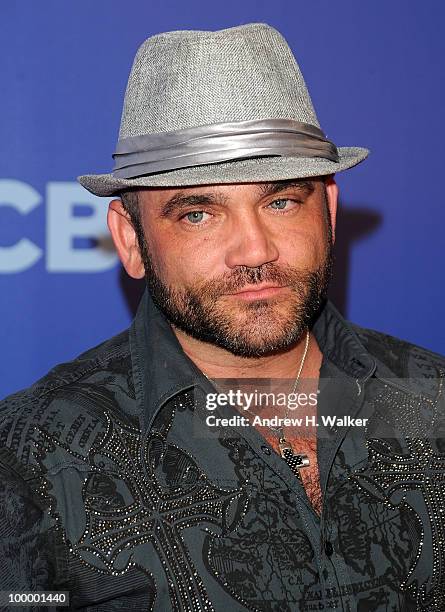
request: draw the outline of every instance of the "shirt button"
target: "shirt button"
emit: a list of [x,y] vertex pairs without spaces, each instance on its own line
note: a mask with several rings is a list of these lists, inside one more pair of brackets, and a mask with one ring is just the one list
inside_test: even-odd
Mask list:
[[332,543],[330,541],[326,541],[328,542],[325,542],[325,548],[324,546],[325,552],[325,553],[329,558],[333,553],[334,551]]
[[262,450],[264,454],[269,455],[271,454],[271,449],[264,445],[262,447],[261,445],[261,450]]

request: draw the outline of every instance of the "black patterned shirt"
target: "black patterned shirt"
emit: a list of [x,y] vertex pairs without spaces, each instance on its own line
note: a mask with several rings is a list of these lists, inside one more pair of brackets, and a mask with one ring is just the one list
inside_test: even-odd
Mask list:
[[[130,329],[53,370],[29,388],[0,402],[0,592],[69,591],[70,609],[99,612],[128,611],[290,611],[335,610],[353,612],[439,612],[445,610],[445,416],[443,388],[444,358],[389,336],[350,325],[328,301],[312,329],[323,354],[318,404],[319,416],[368,419],[366,427],[335,425],[318,436],[317,450],[323,501],[321,518],[314,511],[298,478],[254,427],[219,427],[211,436],[205,421],[205,396],[215,390],[183,352],[170,327],[146,292]],[[221,416],[232,416],[234,408],[220,408]]]

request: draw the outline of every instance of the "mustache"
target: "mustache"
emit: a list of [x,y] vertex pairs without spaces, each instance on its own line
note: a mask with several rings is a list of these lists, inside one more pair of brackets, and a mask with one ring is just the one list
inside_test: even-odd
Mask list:
[[200,286],[200,291],[212,298],[216,298],[224,294],[237,292],[247,285],[255,285],[263,283],[273,283],[279,286],[288,286],[297,287],[303,283],[307,283],[309,278],[313,276],[314,272],[293,269],[289,266],[278,266],[273,263],[267,263],[254,268],[245,266],[240,266],[230,272],[224,274],[218,278],[214,278],[208,281],[204,281]]

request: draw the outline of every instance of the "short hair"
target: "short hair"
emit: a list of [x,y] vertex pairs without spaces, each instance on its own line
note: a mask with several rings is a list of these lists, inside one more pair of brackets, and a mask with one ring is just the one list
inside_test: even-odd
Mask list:
[[141,221],[140,218],[140,211],[138,189],[132,189],[130,190],[122,191],[119,195],[122,202],[123,207],[130,217],[132,223],[135,227],[139,225]]

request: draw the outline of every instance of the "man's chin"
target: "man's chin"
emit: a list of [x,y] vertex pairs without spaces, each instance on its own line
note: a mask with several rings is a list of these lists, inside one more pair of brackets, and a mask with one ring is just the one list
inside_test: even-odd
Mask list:
[[[306,326],[300,325],[297,319],[288,316],[284,317],[284,313],[267,307],[263,300],[249,302],[248,307],[244,304],[243,313],[237,312],[237,316],[230,317],[227,312],[214,316],[206,322],[183,329],[186,333],[206,342],[220,347],[237,356],[246,357],[262,357],[287,350],[299,340]],[[208,325],[211,319],[212,324]]]
[[301,334],[298,333],[273,336],[269,334],[267,338],[263,336],[259,337],[255,334],[250,334],[243,330],[243,335],[227,335],[223,337],[216,335],[208,339],[210,343],[224,349],[234,355],[246,358],[259,358],[286,351],[290,349],[298,340]]

